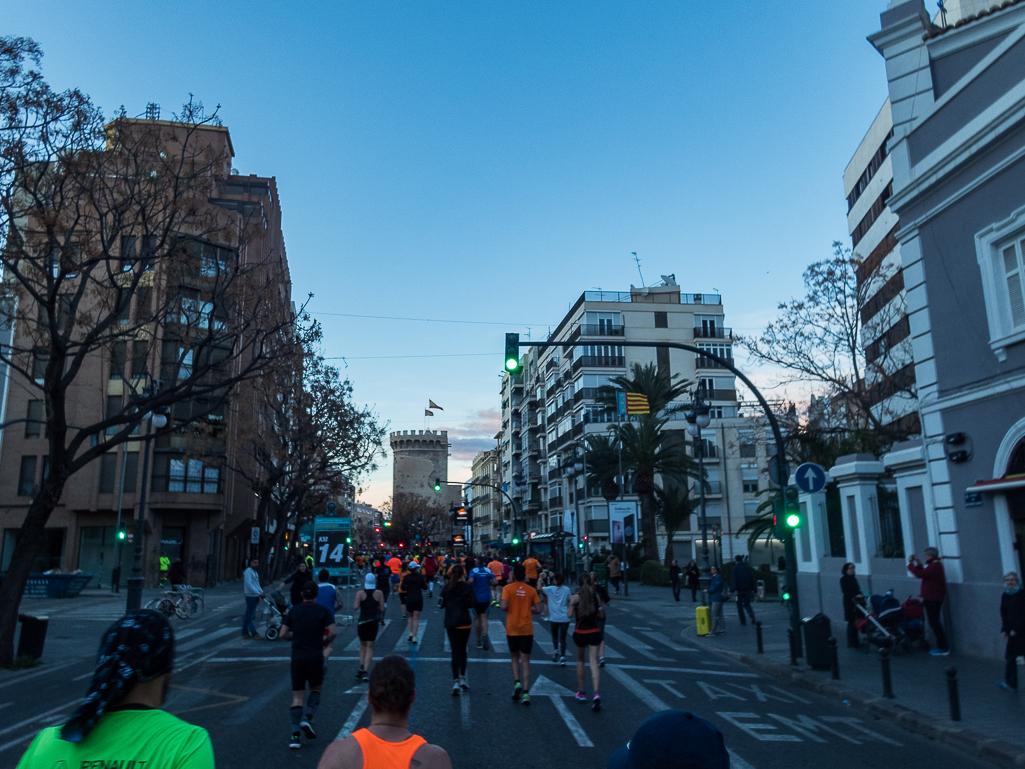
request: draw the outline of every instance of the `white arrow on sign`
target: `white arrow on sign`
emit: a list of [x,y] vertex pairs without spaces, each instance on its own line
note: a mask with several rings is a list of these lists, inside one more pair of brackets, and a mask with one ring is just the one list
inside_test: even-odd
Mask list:
[[823,468],[816,464],[812,463],[804,463],[797,470],[795,474],[795,479],[799,488],[807,493],[816,493],[822,490],[825,486],[826,474]]
[[562,698],[574,696],[572,692],[542,675],[536,679],[530,690],[531,697],[549,697],[580,747],[595,747],[567,706]]

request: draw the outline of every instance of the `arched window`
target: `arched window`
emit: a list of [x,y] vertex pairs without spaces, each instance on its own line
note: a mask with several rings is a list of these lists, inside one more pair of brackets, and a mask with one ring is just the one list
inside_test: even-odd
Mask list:
[[1025,439],[1021,439],[1015,446],[1012,451],[1008,461],[1006,475],[1020,475],[1025,474]]

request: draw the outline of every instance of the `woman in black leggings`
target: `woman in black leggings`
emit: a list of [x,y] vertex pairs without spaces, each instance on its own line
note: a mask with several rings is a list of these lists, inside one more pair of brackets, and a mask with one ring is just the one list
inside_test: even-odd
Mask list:
[[470,690],[466,678],[467,656],[467,648],[472,626],[472,621],[469,610],[474,601],[472,587],[466,582],[463,567],[455,564],[449,572],[449,580],[442,593],[441,606],[445,611],[444,623],[450,644],[452,657],[451,662],[454,681],[452,691],[452,696],[458,696],[461,690]]

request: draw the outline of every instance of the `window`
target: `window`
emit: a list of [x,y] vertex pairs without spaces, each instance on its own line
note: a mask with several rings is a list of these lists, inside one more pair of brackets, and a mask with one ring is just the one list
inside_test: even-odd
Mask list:
[[45,376],[45,373],[48,362],[48,355],[37,353],[33,357],[32,373],[32,377],[37,384],[42,384]]
[[37,457],[33,456],[22,456],[18,484],[18,496],[25,496],[30,497],[35,495],[35,480],[37,464]]
[[123,342],[116,342],[111,349],[111,359],[109,375],[109,380],[119,380],[123,379],[125,367],[127,351],[127,343]]
[[135,314],[134,318],[137,323],[141,322],[145,322],[150,315],[151,311],[151,290],[140,288],[136,291],[135,302]]
[[137,239],[135,236],[122,236],[121,241],[121,259],[122,271],[128,271],[132,270],[135,262]]
[[758,490],[758,468],[751,466],[743,466],[742,471],[743,493],[756,493]]
[[27,419],[25,433],[25,438],[39,438],[42,433],[42,423],[44,412],[44,405],[42,400],[29,400],[27,407]]
[[739,434],[739,456],[745,458],[752,458],[756,456],[756,446],[754,439],[753,431],[749,430],[741,430]]
[[654,324],[655,328],[668,328],[668,313],[663,311],[664,312],[654,312]]
[[134,379],[144,377],[147,370],[147,357],[149,348],[147,343],[143,341],[136,341],[132,343],[131,376]]
[[758,508],[761,503],[759,500],[744,500],[744,514],[747,521],[751,520],[759,515]]
[[171,455],[159,455],[155,460],[153,486],[155,492],[164,491],[182,493],[201,493],[214,494],[220,492],[220,468],[210,460],[188,459]]
[[[122,395],[106,396],[105,413],[105,419],[113,418],[119,415],[122,409]],[[106,435],[115,435],[119,430],[121,425],[111,425],[106,428]]]
[[99,493],[112,493],[115,488],[116,467],[117,461],[117,454],[108,452],[104,454],[100,457],[99,488]]
[[1005,221],[991,226],[976,235],[976,255],[981,271],[991,347],[1001,362],[1007,359],[1006,349],[1009,345],[1025,340],[1025,229],[1025,207],[1017,211]]
[[135,492],[138,472],[138,466],[139,452],[127,452],[125,455],[125,466],[123,470],[124,476],[124,492]]

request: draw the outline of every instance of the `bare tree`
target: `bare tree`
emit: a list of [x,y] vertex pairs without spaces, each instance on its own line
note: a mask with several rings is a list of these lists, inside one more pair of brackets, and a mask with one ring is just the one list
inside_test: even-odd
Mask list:
[[449,511],[439,499],[400,491],[384,503],[384,510],[391,513],[391,524],[388,534],[390,539],[397,542],[410,543],[417,541],[422,544],[436,539],[447,538],[447,534],[451,531],[451,515]]
[[[190,101],[171,121],[135,120],[121,114],[108,123],[79,90],[55,94],[38,73],[39,51],[33,42],[15,38],[0,42],[0,264],[4,270],[0,320],[10,331],[10,342],[0,346],[0,360],[10,368],[13,387],[25,388],[43,400],[47,469],[30,502],[0,592],[0,665],[11,664],[18,608],[32,562],[43,541],[45,526],[71,477],[106,452],[138,436],[139,423],[147,412],[167,410],[172,418],[153,438],[177,434],[186,442],[198,434],[223,439],[225,409],[241,385],[263,376],[274,367],[290,327],[285,264],[252,247],[263,231],[258,207],[225,208],[215,203],[230,169],[229,142],[215,112],[209,116]],[[101,415],[73,407],[69,395],[104,372],[124,383],[119,405],[107,404]]]

